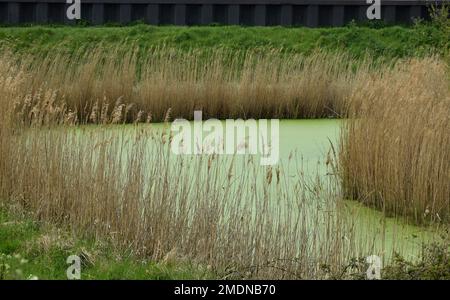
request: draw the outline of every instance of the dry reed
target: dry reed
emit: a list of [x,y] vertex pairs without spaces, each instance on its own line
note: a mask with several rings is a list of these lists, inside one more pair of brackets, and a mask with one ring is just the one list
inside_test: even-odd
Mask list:
[[[120,48],[107,50],[99,48],[86,52],[67,53],[51,52],[45,57],[40,59],[24,56],[19,58],[6,52],[0,57],[1,61],[17,61],[14,73],[20,73],[28,79],[21,89],[27,94],[42,97],[40,90],[52,91],[58,99],[63,99],[65,109],[75,112],[80,123],[109,123],[113,119],[128,123],[136,120],[138,114],[151,113],[154,122],[163,121],[167,110],[171,108],[173,116],[191,119],[193,110],[202,110],[204,117],[227,118],[314,118],[342,116],[345,112],[345,100],[359,83],[365,81],[373,63],[369,58],[365,62],[357,61],[344,54],[330,54],[319,52],[311,56],[277,51],[262,52],[257,50],[233,51],[222,49],[204,51],[196,50],[185,52],[163,48],[147,50],[144,54],[134,50],[123,54]],[[30,104],[39,102],[31,99]]]
[[350,100],[354,105],[350,120],[345,123],[342,139],[341,160],[343,184],[347,197],[354,198],[392,214],[409,216],[416,222],[449,222],[450,212],[450,92],[447,65],[435,57],[421,60],[412,60],[406,63],[399,64],[390,71],[367,82],[365,87],[352,93]]

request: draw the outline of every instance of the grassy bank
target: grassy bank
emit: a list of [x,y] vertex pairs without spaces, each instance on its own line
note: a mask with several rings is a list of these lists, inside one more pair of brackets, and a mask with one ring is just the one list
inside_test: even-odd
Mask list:
[[0,279],[67,279],[66,271],[69,266],[66,262],[68,255],[78,255],[82,260],[82,279],[205,279],[212,278],[212,274],[205,268],[193,265],[188,262],[172,261],[169,256],[163,262],[157,263],[135,257],[130,251],[117,252],[108,244],[98,240],[80,237],[44,222],[39,222],[22,212],[13,212],[4,207],[0,207]]
[[[53,225],[39,222],[23,213],[18,211],[14,212],[5,207],[0,207],[0,280],[7,279],[67,279],[66,271],[69,266],[66,262],[68,255],[78,255],[81,259],[81,279],[156,279],[213,279],[222,278],[220,274],[214,274],[207,268],[187,262],[174,261],[172,257],[167,256],[164,261],[157,263],[136,257],[132,253],[118,252],[109,245],[101,241],[86,238],[82,239],[66,231],[57,228]],[[398,255],[391,263],[382,269],[382,279],[450,279],[450,249],[442,244],[433,244],[425,247],[420,260],[412,262]],[[322,272],[327,279],[366,279],[366,271],[368,266],[364,258],[355,258],[347,264],[342,266],[336,270],[325,264],[321,265]]]
[[11,27],[0,28],[0,45],[13,49],[14,51],[41,54],[57,49],[72,52],[80,48],[89,49],[102,45],[108,48],[120,47],[131,50],[129,45],[138,45],[140,49],[162,46],[184,50],[196,48],[206,49],[217,48],[223,48],[240,51],[257,48],[266,49],[280,49],[297,53],[312,54],[318,49],[322,51],[331,51],[346,52],[354,57],[361,58],[368,54],[374,57],[389,59],[428,55],[434,52],[439,54],[448,51],[448,32],[442,30],[442,26],[434,24],[421,24],[410,27],[395,26],[376,28],[352,25],[340,28],[315,28],[252,27],[226,26],[198,27],[153,26],[140,24],[135,26],[119,27],[52,27],[46,26],[24,27],[17,28]]

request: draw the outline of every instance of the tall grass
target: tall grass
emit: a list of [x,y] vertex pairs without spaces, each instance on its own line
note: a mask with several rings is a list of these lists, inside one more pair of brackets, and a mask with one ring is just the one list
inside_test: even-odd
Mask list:
[[105,119],[100,123],[109,123],[114,113],[121,112],[121,118],[116,118],[116,122],[134,122],[138,116],[143,119],[150,113],[153,121],[163,121],[166,113],[171,108],[172,116],[192,119],[194,110],[202,110],[205,117],[226,118],[309,118],[334,117],[342,115],[345,110],[345,100],[350,94],[367,76],[374,63],[368,58],[364,61],[357,61],[344,54],[329,54],[319,52],[310,56],[292,53],[285,53],[278,50],[266,51],[255,50],[233,51],[223,49],[182,51],[161,47],[143,53],[136,50],[127,52],[120,48],[110,49],[97,48],[87,52],[81,51],[71,54],[52,52],[43,58],[28,57],[3,54],[0,60],[17,61],[16,71],[26,76],[27,80],[21,89],[34,97],[28,101],[31,110],[44,90],[51,90],[56,98],[63,100],[66,109],[74,112],[81,123],[98,123],[103,111]]
[[324,263],[336,270],[353,256],[362,255],[371,248],[367,244],[361,252],[342,237],[353,230],[344,217],[339,217],[337,198],[324,198],[317,187],[317,194],[306,193],[315,186],[297,173],[294,180],[282,169],[262,168],[250,158],[223,160],[218,157],[172,157],[168,149],[169,137],[144,125],[129,129],[91,128],[84,129],[40,127],[14,133],[2,141],[1,199],[4,205],[18,207],[32,213],[37,220],[55,223],[80,235],[109,241],[118,249],[157,261],[188,261],[206,266],[223,278],[319,278],[324,275],[320,267]]
[[261,168],[251,161],[242,161],[240,165],[245,171],[234,170],[240,166],[235,161],[224,162],[215,157],[172,160],[162,143],[160,134],[152,137],[157,140],[157,146],[153,145],[150,131],[137,129],[132,133],[121,130],[113,134],[107,131],[85,133],[84,139],[69,130],[37,129],[11,144],[14,150],[10,155],[12,161],[2,179],[6,188],[4,196],[8,204],[19,206],[34,213],[36,219],[69,227],[77,233],[110,241],[118,248],[156,261],[175,260],[187,260],[208,266],[217,274],[223,276],[265,278],[311,278],[319,276],[321,263],[337,267],[345,263],[351,254],[358,255],[343,238],[344,230],[335,232],[336,228],[345,228],[345,221],[335,215],[324,217],[319,208],[336,211],[334,200],[308,197],[301,178],[289,181],[286,174],[278,173],[279,179],[270,183],[268,177],[258,175],[273,172]]
[[390,71],[367,82],[366,86],[353,92],[349,101],[355,104],[342,136],[341,164],[343,175],[343,186],[348,197],[354,198],[392,214],[401,214],[409,216],[416,222],[449,222],[450,212],[450,89],[448,77],[448,66],[435,58],[413,60],[406,64],[400,64]]

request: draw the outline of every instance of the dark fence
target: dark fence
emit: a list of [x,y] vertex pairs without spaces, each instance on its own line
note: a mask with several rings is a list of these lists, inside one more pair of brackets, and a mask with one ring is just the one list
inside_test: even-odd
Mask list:
[[[272,26],[276,25],[317,27],[322,26],[342,26],[353,20],[360,22],[367,21],[366,12],[369,6],[365,0],[243,0],[81,0],[81,19],[92,25],[111,23],[127,24],[138,21],[156,25],[172,24],[179,25],[197,25],[218,24],[260,26]],[[58,23],[73,24],[74,20],[67,20],[66,11],[70,4],[66,4],[66,0],[0,0],[0,24],[35,24]],[[416,18],[429,19],[429,5],[449,0],[433,1],[381,0],[381,19],[386,23],[410,23]]]

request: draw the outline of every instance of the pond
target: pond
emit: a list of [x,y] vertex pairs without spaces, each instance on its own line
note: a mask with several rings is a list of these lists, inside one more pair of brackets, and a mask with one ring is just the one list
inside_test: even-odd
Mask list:
[[[336,150],[343,120],[323,119],[321,120],[281,120],[279,126],[279,160],[276,166],[262,166],[248,156],[220,155],[214,158],[216,167],[214,172],[210,170],[210,155],[176,155],[168,151],[168,142],[161,146],[162,140],[167,140],[169,136],[167,124],[100,126],[83,126],[74,130],[58,129],[47,132],[41,131],[49,142],[54,138],[63,139],[63,151],[72,151],[76,149],[86,152],[80,158],[80,164],[85,158],[99,157],[112,160],[112,166],[120,165],[124,180],[130,177],[128,172],[135,159],[143,167],[141,183],[148,186],[142,188],[143,202],[146,194],[161,187],[154,183],[156,174],[145,170],[153,170],[156,163],[162,174],[169,173],[174,177],[184,178],[187,183],[197,186],[176,198],[182,203],[195,206],[199,192],[205,192],[206,197],[217,199],[228,203],[217,205],[221,214],[217,222],[226,227],[226,223],[232,218],[236,219],[236,214],[241,214],[248,218],[247,225],[262,222],[270,223],[273,228],[283,228],[283,232],[292,238],[285,237],[284,241],[294,240],[299,243],[299,250],[305,242],[309,251],[317,251],[337,245],[351,250],[354,256],[376,254],[389,261],[395,251],[410,259],[416,259],[422,248],[422,244],[433,240],[436,236],[434,229],[408,225],[404,220],[384,217],[382,213],[364,206],[357,202],[340,198],[338,179],[327,164],[327,156],[330,152],[332,144]],[[230,181],[230,166],[233,166],[232,178]]]

